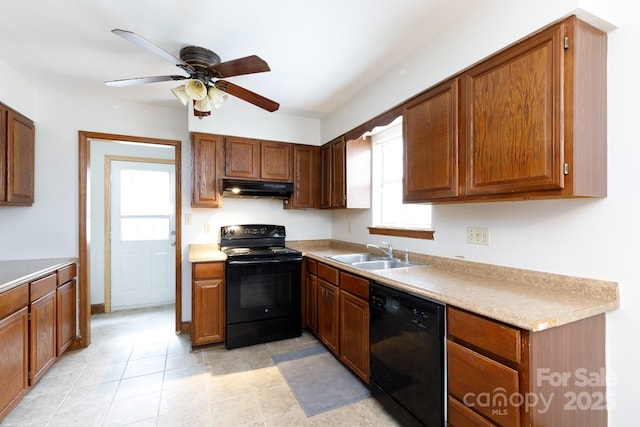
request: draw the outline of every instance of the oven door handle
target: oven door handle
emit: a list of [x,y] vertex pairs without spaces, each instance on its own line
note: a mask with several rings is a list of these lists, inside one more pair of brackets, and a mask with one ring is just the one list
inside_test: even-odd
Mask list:
[[282,258],[278,259],[267,259],[245,260],[227,260],[227,265],[245,265],[268,264],[272,264],[290,262],[298,262],[302,260],[300,256],[299,258],[283,259]]

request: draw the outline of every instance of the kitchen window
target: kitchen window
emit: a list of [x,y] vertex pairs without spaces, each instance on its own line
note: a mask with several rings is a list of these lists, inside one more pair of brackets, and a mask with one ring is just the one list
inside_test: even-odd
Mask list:
[[372,155],[372,222],[375,227],[387,227],[403,229],[431,229],[431,206],[419,204],[402,204],[403,182],[403,152],[402,129],[402,115],[388,125],[372,129],[371,136],[373,150]]

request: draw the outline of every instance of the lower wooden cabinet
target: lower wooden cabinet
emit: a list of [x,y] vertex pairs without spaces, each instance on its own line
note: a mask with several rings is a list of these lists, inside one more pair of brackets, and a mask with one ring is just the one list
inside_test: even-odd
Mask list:
[[22,284],[0,294],[0,419],[1,421],[20,400],[30,387],[36,384],[62,353],[74,343],[76,336],[76,263],[70,263],[39,278]]
[[[605,333],[604,314],[536,332],[523,330],[450,306],[447,309],[448,425],[453,426],[602,426],[607,424],[604,341]],[[563,377],[567,381],[557,381]]]
[[37,383],[47,370],[55,361],[57,357],[56,325],[56,289],[32,302],[30,313],[30,335],[29,339],[30,367],[30,385]]
[[191,345],[195,346],[223,342],[225,338],[225,311],[224,307],[225,295],[225,262],[214,262],[192,263],[192,313],[191,336]]
[[28,329],[28,309],[25,302],[25,306],[16,312],[0,320],[0,378],[2,378],[2,385],[0,389],[0,421],[4,418],[8,413],[20,400],[28,390],[28,344],[29,340]]
[[318,288],[317,307],[317,336],[333,353],[338,354],[339,336],[339,310],[338,287],[322,279],[318,279],[317,290]]
[[362,299],[348,292],[340,289],[340,360],[365,382],[369,382],[369,305],[368,301]]
[[320,341],[331,351],[355,374],[365,383],[369,382],[370,372],[369,355],[370,351],[369,342],[369,321],[368,280],[339,270],[335,268],[314,260],[307,259],[306,296],[305,300],[306,328],[317,336]]

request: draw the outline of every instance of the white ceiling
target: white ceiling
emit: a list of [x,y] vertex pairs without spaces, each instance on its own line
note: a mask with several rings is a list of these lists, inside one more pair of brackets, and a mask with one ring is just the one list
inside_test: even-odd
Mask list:
[[312,117],[322,117],[356,94],[481,0],[236,0],[229,2],[210,0],[71,0],[30,0],[5,2],[0,7],[0,58],[37,88],[41,86],[54,87],[66,92],[98,97],[166,105],[181,106],[169,90],[180,83],[167,82],[117,88],[104,86],[106,80],[184,73],[171,64],[110,32],[114,27],[132,31],[176,56],[185,45],[197,45],[214,51],[225,61],[255,54],[268,62],[272,72],[228,78],[234,83],[279,102],[281,112]]

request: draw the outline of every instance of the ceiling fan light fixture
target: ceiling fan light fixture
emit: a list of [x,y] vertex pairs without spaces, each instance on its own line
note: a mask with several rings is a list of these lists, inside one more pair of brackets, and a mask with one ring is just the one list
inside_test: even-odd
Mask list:
[[214,85],[208,89],[208,98],[212,104],[213,108],[219,108],[225,103],[228,98],[228,94],[218,89]]
[[197,79],[190,79],[185,84],[185,91],[188,96],[192,99],[199,101],[205,99],[207,96],[207,88],[204,83]]
[[205,98],[201,100],[194,100],[194,109],[200,112],[211,112],[211,104],[208,97],[205,96]]
[[185,89],[185,85],[184,84],[172,89],[171,90],[171,91],[181,103],[185,106],[187,105],[190,99],[189,95],[187,94]]

